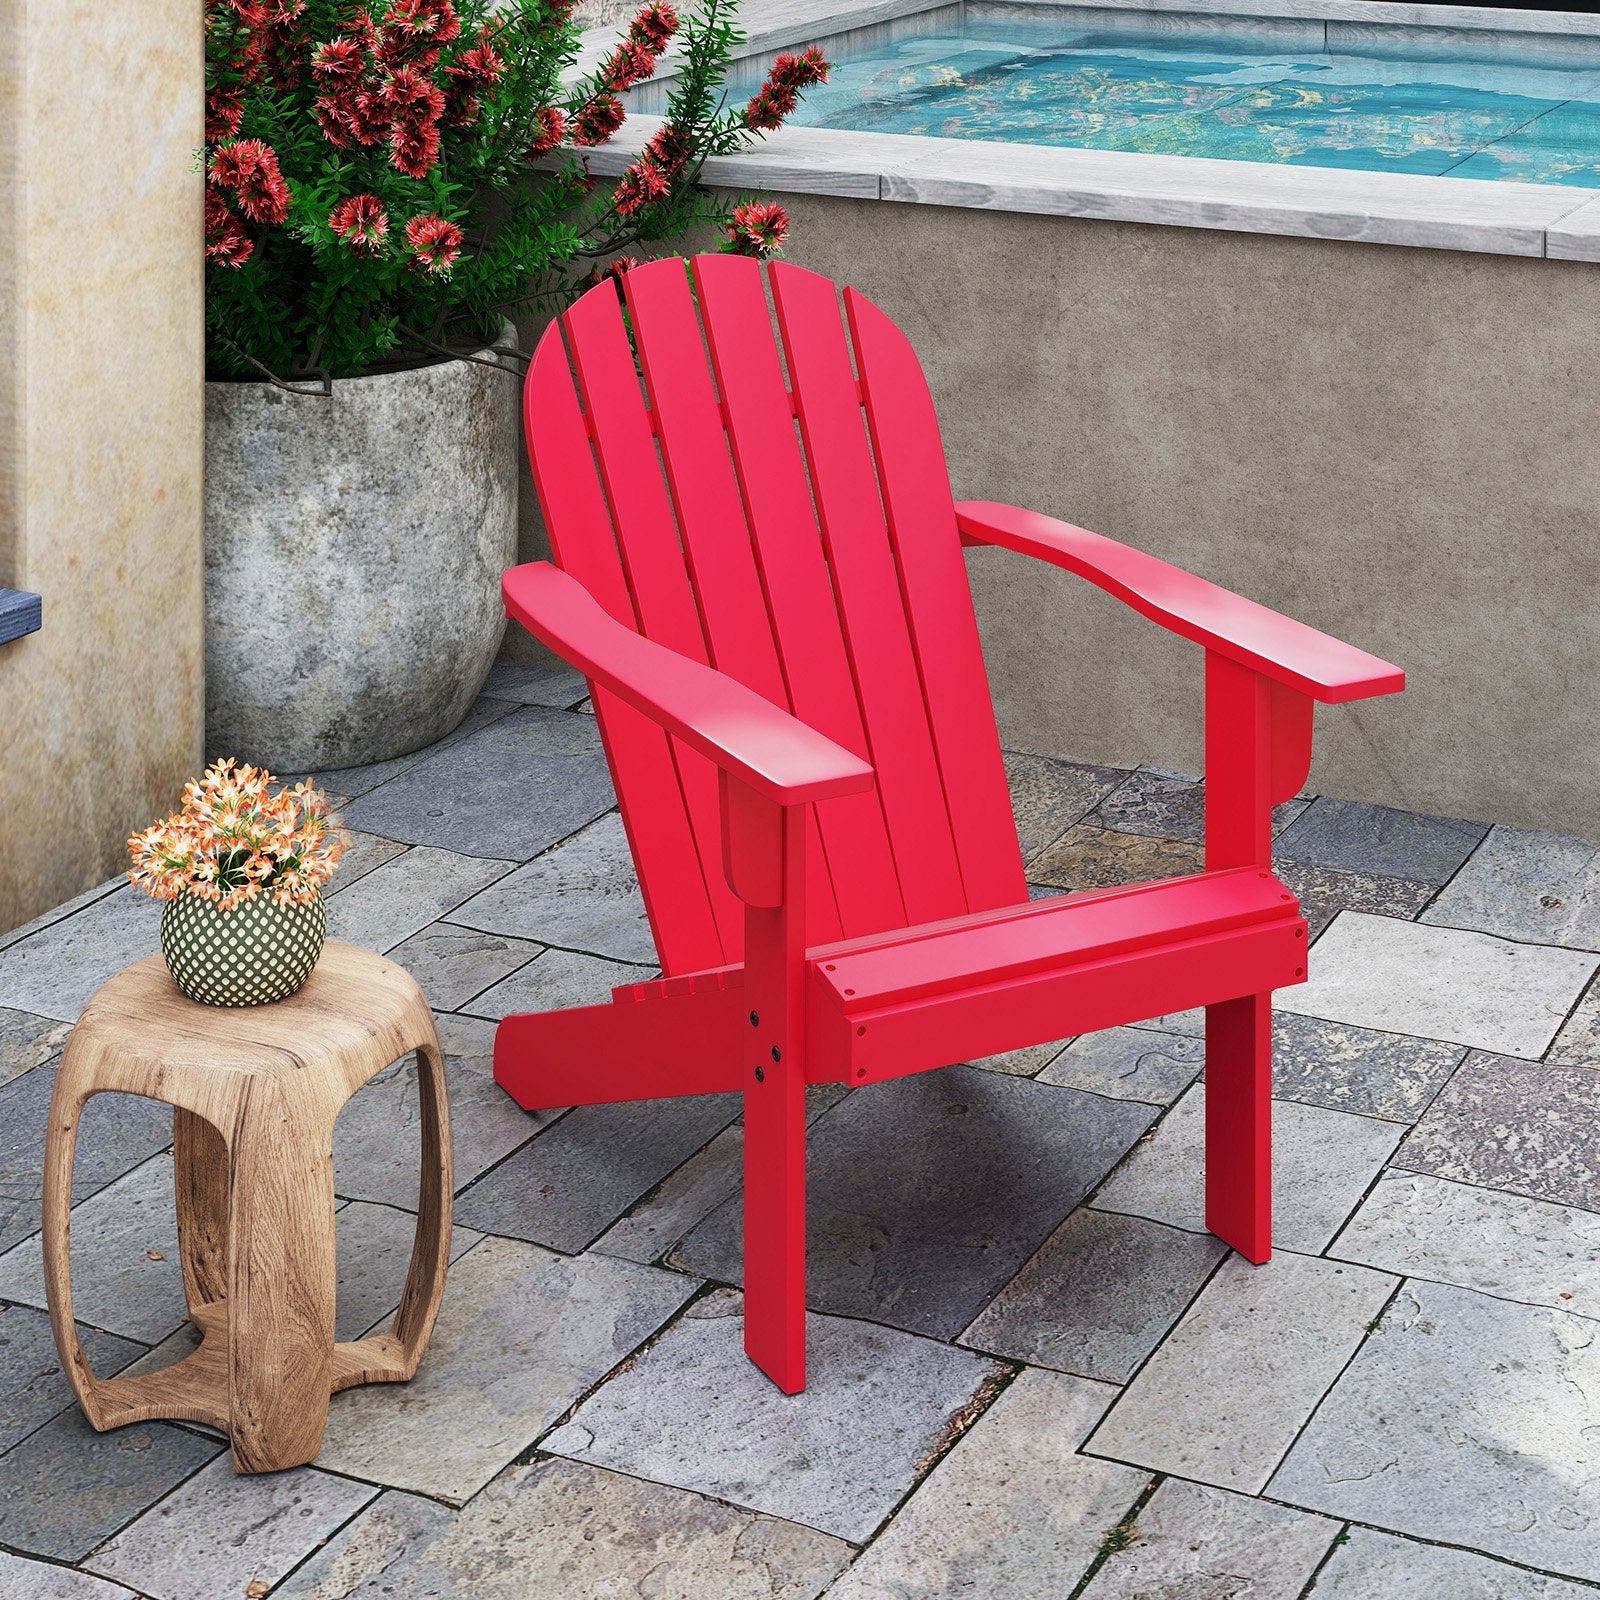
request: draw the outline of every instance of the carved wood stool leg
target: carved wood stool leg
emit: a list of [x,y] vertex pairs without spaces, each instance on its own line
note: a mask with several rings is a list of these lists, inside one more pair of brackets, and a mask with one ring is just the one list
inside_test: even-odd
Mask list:
[[227,1246],[229,1206],[229,1162],[227,1144],[221,1132],[205,1119],[180,1107],[174,1109],[174,1182],[181,1260],[187,1304],[192,1317],[205,1305],[224,1300],[228,1292]]
[[334,1391],[364,1383],[408,1381],[416,1372],[439,1312],[449,1264],[453,1200],[453,1160],[443,1055],[436,1038],[417,1049],[416,1071],[421,1112],[421,1169],[418,1218],[403,1294],[391,1330],[335,1347]]
[[70,1278],[70,1216],[74,1155],[81,1112],[92,1090],[89,1076],[70,1038],[59,1067],[50,1108],[44,1157],[42,1242],[43,1267],[53,1333],[61,1361],[89,1423],[102,1432],[106,1426],[96,1392],[96,1379],[76,1333]]
[[302,1101],[258,1083],[235,1133],[228,1247],[229,1277],[228,1307],[231,1435],[234,1466],[240,1472],[272,1471],[312,1461],[320,1446],[332,1388],[336,1278],[331,1116],[321,1100]]

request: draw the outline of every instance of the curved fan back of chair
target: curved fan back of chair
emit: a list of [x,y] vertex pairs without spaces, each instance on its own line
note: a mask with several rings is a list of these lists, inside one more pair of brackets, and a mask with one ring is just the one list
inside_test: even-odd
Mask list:
[[[587,293],[544,335],[524,392],[533,471],[555,558],[616,617],[662,644],[733,676],[875,766],[875,791],[817,803],[809,823],[808,943],[822,943],[1018,902],[1027,894],[934,407],[910,343],[873,303],[825,278],[792,266],[713,254],[637,267],[623,277],[627,316],[611,281]],[[722,877],[716,771],[710,763],[601,690],[594,701],[663,967],[671,975],[740,960],[744,913]]]

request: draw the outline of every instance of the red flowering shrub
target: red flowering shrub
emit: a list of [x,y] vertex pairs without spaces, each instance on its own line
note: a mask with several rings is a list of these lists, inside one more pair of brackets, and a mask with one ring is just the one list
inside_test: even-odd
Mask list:
[[[764,255],[781,246],[789,224],[780,207],[756,201],[730,207],[699,182],[704,160],[744,149],[756,131],[777,127],[828,67],[816,50],[778,57],[750,105],[724,111],[723,82],[739,35],[730,21],[731,0],[699,0],[681,15],[673,0],[645,0],[615,45],[586,77],[571,78],[579,37],[569,0],[207,0],[206,229],[208,362],[213,375],[285,377],[310,371],[346,377],[381,363],[471,350],[495,334],[503,314],[535,304],[557,305],[594,281],[617,280],[644,254],[710,222],[725,231],[725,249]],[[608,188],[590,176],[583,150],[610,141],[627,118],[623,93],[656,73],[663,52],[675,44],[682,55],[664,119],[618,182]]]

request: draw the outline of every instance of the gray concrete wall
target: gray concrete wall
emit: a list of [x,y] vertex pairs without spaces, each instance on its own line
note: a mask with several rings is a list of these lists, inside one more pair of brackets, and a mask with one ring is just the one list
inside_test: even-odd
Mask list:
[[[1600,836],[1600,266],[1563,262],[793,195],[791,259],[859,286],[900,322],[920,349],[939,408],[958,496],[1008,500],[1077,522],[1160,555],[1405,666],[1411,684],[1405,696],[1319,710],[1313,786],[1324,792],[1430,811]],[[1200,769],[1200,649],[1168,637],[1082,581],[1000,551],[969,556],[1001,730],[1007,742],[1080,759]]]
[[172,806],[200,760],[203,713],[201,605],[202,345],[201,179],[193,157],[202,140],[202,8],[197,0],[145,0],[118,6],[99,0],[0,0],[0,582],[43,595],[42,631],[0,647],[0,932],[125,868],[125,838]]

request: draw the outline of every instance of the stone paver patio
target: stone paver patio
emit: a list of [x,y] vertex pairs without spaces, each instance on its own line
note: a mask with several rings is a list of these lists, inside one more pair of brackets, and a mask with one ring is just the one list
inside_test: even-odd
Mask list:
[[[332,934],[386,951],[414,973],[439,1012],[453,1092],[458,1190],[455,1264],[433,1346],[415,1383],[337,1395],[319,1463],[273,1477],[236,1479],[214,1433],[165,1423],[93,1435],[73,1404],[48,1336],[37,1234],[44,1112],[66,1027],[110,973],[155,949],[159,907],[113,882],[0,939],[0,1600],[422,1600],[769,1600],[1235,1600],[1573,1600],[1600,1592],[1600,848],[1591,842],[1304,796],[1279,812],[1277,855],[1318,936],[1310,983],[1278,997],[1276,1259],[1253,1269],[1200,1230],[1203,1043],[1189,1013],[851,1092],[812,1091],[810,1389],[786,1399],[740,1356],[739,1101],[731,1096],[525,1115],[491,1081],[493,1021],[512,1010],[592,1002],[653,970],[651,946],[581,678],[560,670],[501,665],[462,730],[436,748],[378,767],[326,776],[356,837],[328,904]],[[89,1355],[104,1373],[162,1364],[190,1349],[175,1251],[166,1109],[103,1095],[87,1110],[78,1167],[75,1281]],[[1182,774],[1092,767],[1021,752],[1008,758],[1020,829],[1037,893],[1191,870],[1198,865],[1201,788]],[[415,1194],[416,1086],[400,1064],[355,1097],[336,1134],[342,1337],[381,1322],[398,1297]]]

